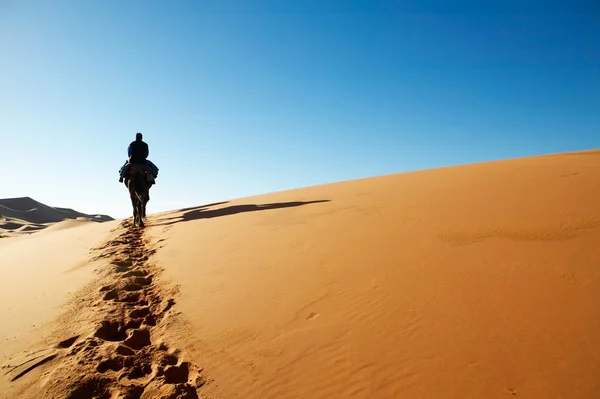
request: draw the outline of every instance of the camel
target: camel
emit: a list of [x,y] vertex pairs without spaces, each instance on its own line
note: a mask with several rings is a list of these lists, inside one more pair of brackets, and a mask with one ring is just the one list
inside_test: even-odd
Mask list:
[[146,173],[148,173],[144,167],[139,165],[133,165],[132,163],[129,173],[129,177],[125,183],[127,185],[132,203],[133,211],[133,225],[134,227],[138,226],[144,228],[145,226],[143,219],[146,217],[146,205],[150,199],[149,196],[149,190],[152,184],[148,179]]

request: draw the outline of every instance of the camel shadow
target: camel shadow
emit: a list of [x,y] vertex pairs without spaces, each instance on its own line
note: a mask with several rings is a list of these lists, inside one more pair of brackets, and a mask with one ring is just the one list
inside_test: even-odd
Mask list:
[[207,219],[219,217],[229,216],[241,213],[261,211],[288,208],[302,206],[312,204],[329,202],[331,200],[316,200],[312,201],[300,201],[276,203],[264,204],[258,204],[234,205],[218,209],[210,209],[208,208],[228,203],[224,202],[200,206],[193,208],[186,208],[179,210],[184,212],[183,215],[162,220],[156,226],[168,226],[178,223],[202,219]]

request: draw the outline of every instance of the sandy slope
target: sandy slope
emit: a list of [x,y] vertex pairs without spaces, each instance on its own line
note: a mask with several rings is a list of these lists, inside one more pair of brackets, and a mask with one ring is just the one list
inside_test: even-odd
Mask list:
[[[41,344],[53,330],[48,327],[64,310],[64,305],[76,292],[87,284],[92,277],[92,267],[84,263],[92,247],[105,241],[111,229],[115,227],[115,222],[83,224],[77,228],[55,231],[53,227],[31,236],[24,236],[0,241],[0,271],[2,275],[0,282],[0,355],[0,363],[4,364],[9,359],[19,358],[21,354],[29,352]],[[0,378],[0,393],[8,389],[6,385],[8,381]]]
[[[292,191],[161,216],[151,234],[167,241],[156,257],[181,287],[177,307],[188,322],[179,332],[189,357],[204,366],[212,382],[202,389],[207,397],[271,398],[276,397],[323,398],[501,398],[515,395],[528,398],[600,398],[600,161],[600,151],[504,161],[389,176]],[[257,208],[241,204],[279,204]]]
[[[28,197],[21,197],[19,198],[12,198],[0,199],[0,237],[13,237],[27,233],[29,234],[46,228],[60,222],[82,221],[93,222],[103,222],[113,220],[112,218],[106,215],[90,215],[79,212],[69,208],[51,207],[34,200]],[[77,226],[77,224],[71,223],[63,223],[62,228]]]
[[[600,398],[600,151],[591,151],[477,164],[374,178],[272,194],[152,216],[147,230],[131,230],[126,222],[109,231],[91,231],[84,239],[99,242],[89,255],[83,253],[84,242],[72,245],[68,255],[84,274],[73,283],[52,275],[78,290],[55,320],[43,325],[48,336],[30,349],[36,353],[16,353],[12,345],[22,345],[23,339],[12,342],[4,365],[6,397],[193,398],[426,398]],[[2,259],[18,259],[33,270],[37,261],[18,254],[38,246],[33,236],[0,248]],[[34,281],[0,303],[21,303],[40,289]],[[50,259],[62,259],[66,254],[39,247]],[[12,321],[6,332],[27,329],[25,322]],[[44,233],[48,238],[83,230],[79,228]],[[24,314],[33,307],[24,301],[19,311]]]

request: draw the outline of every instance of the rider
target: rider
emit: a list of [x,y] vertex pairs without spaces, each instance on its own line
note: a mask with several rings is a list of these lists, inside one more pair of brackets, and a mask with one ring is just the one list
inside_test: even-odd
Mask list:
[[128,177],[130,166],[131,164],[144,165],[148,167],[154,178],[156,178],[158,173],[158,168],[151,162],[147,158],[149,154],[149,149],[148,144],[144,142],[142,133],[137,133],[135,141],[131,142],[128,148],[128,159],[120,170],[120,175],[119,182],[123,182],[124,178]]

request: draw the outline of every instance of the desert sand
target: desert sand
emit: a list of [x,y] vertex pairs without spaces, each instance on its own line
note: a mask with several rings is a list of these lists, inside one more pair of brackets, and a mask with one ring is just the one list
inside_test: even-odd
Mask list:
[[[113,220],[110,216],[104,215],[90,215],[79,212],[69,208],[64,208],[52,207],[41,203],[28,197],[23,197],[19,198],[14,198],[0,199],[0,238],[12,237],[24,234],[30,234],[47,228],[51,226],[55,229],[62,229],[72,227],[76,227],[83,223],[90,222],[104,222]],[[62,226],[55,226],[60,223]]]
[[47,231],[0,241],[0,265],[3,273],[2,288],[0,344],[3,377],[0,388],[6,398],[461,398],[600,398],[600,150],[490,162],[419,171],[312,187],[150,215],[145,229],[131,229],[129,219]]

